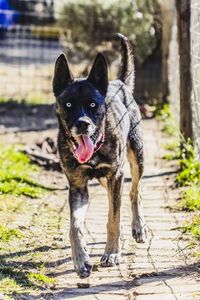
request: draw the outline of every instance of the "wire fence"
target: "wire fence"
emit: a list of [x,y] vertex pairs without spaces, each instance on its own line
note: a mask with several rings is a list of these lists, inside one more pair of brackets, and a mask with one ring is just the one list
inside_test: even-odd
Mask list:
[[[7,29],[5,36],[0,39],[0,82],[1,98],[18,100],[25,99],[39,101],[41,97],[53,99],[51,91],[51,77],[53,73],[53,64],[60,52],[64,50],[64,46],[62,44],[57,38],[51,39],[47,37],[41,38],[39,35],[38,29],[32,26],[23,26],[19,25]],[[49,27],[42,27],[42,34],[50,33]]]
[[[55,3],[62,4],[58,1],[44,0],[19,0],[21,1],[13,0],[0,0],[0,99],[5,101],[9,99],[16,100],[25,100],[28,102],[53,102],[54,98],[52,92],[52,79],[55,60],[62,51],[67,52],[70,64],[73,64],[73,70],[75,70],[75,75],[79,76],[81,74],[87,75],[88,68],[92,63],[91,57],[87,58],[78,53],[77,57],[71,59],[71,52],[66,50],[68,46],[63,32],[63,28],[58,27],[56,21],[59,17],[59,10],[55,7]],[[136,63],[136,74],[135,95],[139,103],[146,102],[155,98],[162,92],[161,73],[161,55],[157,55],[153,58],[147,59],[142,66]],[[110,74],[112,79],[116,78],[120,60],[116,60],[111,66]],[[110,52],[110,44],[104,47],[104,51]],[[9,4],[2,6],[4,2]]]

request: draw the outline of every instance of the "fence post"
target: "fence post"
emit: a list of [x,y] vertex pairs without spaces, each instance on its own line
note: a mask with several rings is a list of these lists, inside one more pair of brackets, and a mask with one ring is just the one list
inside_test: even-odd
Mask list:
[[178,44],[180,60],[180,129],[185,139],[192,138],[192,113],[191,96],[192,88],[191,71],[190,40],[190,0],[176,0],[177,17],[178,37]]
[[164,1],[160,0],[158,1],[160,6],[162,19],[162,87],[163,101],[166,103],[169,95],[169,86],[168,75],[169,71],[168,69],[169,49],[169,44],[171,36],[171,32],[173,21],[174,12],[175,4],[175,0],[170,0]]

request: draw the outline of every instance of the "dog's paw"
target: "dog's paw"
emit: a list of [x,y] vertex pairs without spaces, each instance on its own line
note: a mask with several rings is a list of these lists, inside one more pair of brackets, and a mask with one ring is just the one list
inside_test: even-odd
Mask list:
[[117,265],[119,265],[120,259],[120,254],[118,253],[105,253],[101,258],[101,266],[104,267],[111,267]]
[[86,262],[84,262],[78,265],[77,264],[75,268],[76,270],[76,271],[80,278],[85,278],[90,276],[92,269],[92,264],[88,261]]
[[141,220],[136,222],[136,221],[132,223],[132,235],[134,239],[135,239],[137,243],[145,243],[147,239],[147,226],[143,220]]

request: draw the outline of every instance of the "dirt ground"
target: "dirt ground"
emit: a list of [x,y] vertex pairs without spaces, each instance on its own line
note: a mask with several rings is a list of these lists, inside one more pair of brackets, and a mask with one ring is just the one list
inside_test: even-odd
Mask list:
[[[67,199],[67,181],[62,173],[54,171],[41,169],[40,173],[34,176],[36,180],[52,189],[36,199],[31,199],[24,197],[15,198],[15,206],[4,211],[4,223],[20,229],[23,233],[23,238],[8,244],[6,248],[1,247],[0,254],[0,263],[7,267],[9,272],[2,275],[6,278],[15,274],[15,283],[19,285],[13,287],[14,294],[10,298],[17,299],[65,299],[134,300],[167,300],[176,299],[185,300],[200,299],[199,265],[195,258],[189,253],[187,240],[177,228],[190,216],[183,213],[173,211],[168,208],[176,202],[179,191],[173,188],[177,166],[162,159],[163,152],[162,147],[166,140],[161,132],[160,125],[155,119],[144,120],[145,162],[145,171],[142,184],[142,194],[144,210],[149,233],[147,244],[137,244],[132,240],[130,227],[131,219],[129,198],[130,182],[129,165],[125,165],[125,178],[122,214],[123,231],[122,246],[122,262],[120,266],[109,268],[103,268],[98,265],[104,250],[106,239],[106,225],[108,206],[106,191],[95,181],[90,182],[90,203],[87,214],[85,226],[85,234],[92,260],[95,266],[91,277],[87,279],[79,279],[74,271],[71,258],[71,252],[68,234],[69,230],[69,209]],[[56,140],[57,124],[52,105],[29,106],[12,103],[0,105],[0,144],[20,144],[22,148],[48,136]],[[32,285],[28,276],[31,272],[35,274],[45,274],[48,279],[38,280]]]

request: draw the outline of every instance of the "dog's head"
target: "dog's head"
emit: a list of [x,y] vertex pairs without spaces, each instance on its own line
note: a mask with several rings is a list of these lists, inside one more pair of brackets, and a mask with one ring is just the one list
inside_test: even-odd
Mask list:
[[102,54],[97,55],[89,75],[86,79],[81,79],[75,80],[69,68],[65,54],[61,54],[56,61],[53,83],[53,89],[56,100],[56,109],[59,119],[66,134],[66,137],[71,144],[73,153],[77,160],[81,163],[87,162],[92,156],[99,146],[103,138],[102,125],[105,115],[105,100],[108,84],[108,73],[106,60]]

